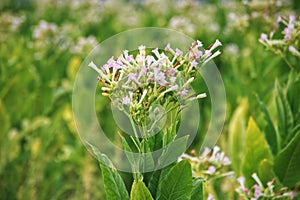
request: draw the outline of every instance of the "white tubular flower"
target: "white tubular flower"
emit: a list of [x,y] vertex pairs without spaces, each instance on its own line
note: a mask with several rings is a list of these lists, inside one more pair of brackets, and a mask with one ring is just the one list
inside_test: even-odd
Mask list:
[[217,39],[213,45],[210,49],[211,51],[220,46],[222,46],[222,43]]
[[90,67],[100,74],[100,72],[101,70],[97,67],[93,61],[92,61],[87,65]]
[[264,187],[261,181],[256,173],[254,173],[253,172],[252,177],[258,184],[261,188],[265,188]]
[[147,89],[146,88],[143,92],[143,93],[138,104],[141,104],[147,93]]
[[160,58],[160,54],[158,50],[158,48],[157,48],[153,50],[152,51],[158,59]]
[[207,96],[207,94],[206,93],[202,93],[196,96],[198,97],[195,98],[199,99],[202,98],[206,98]]
[[165,48],[165,49],[163,50],[168,51],[174,55],[175,55],[175,51],[171,48],[170,43],[168,43]]
[[288,49],[293,55],[300,57],[300,53],[294,46],[290,45]]
[[180,87],[177,85],[173,85],[175,86],[172,86],[160,94],[157,99],[160,99],[161,98],[167,93],[178,89]]
[[141,45],[138,47],[140,56],[145,56],[146,54],[146,50],[145,52],[146,47],[143,45]]
[[189,84],[193,82],[195,78],[193,77],[192,77],[186,81],[182,87],[182,88],[186,88]]

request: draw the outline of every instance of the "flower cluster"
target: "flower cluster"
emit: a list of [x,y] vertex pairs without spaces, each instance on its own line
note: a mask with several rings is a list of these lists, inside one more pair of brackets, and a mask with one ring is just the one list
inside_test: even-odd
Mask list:
[[80,37],[74,46],[71,50],[72,53],[81,54],[90,52],[98,43],[98,42],[95,36],[89,35],[91,36],[85,37]]
[[231,163],[230,159],[226,156],[224,152],[220,151],[220,147],[216,146],[212,149],[206,148],[205,149],[200,155],[195,155],[195,152],[191,152],[196,156],[191,156],[187,154],[183,154],[179,159],[187,159],[191,162],[193,170],[196,176],[199,176],[208,178],[213,177],[217,177],[229,175],[232,173],[223,171],[224,167],[230,165]]
[[163,50],[159,49],[147,49],[144,45],[139,46],[135,54],[126,50],[116,59],[111,58],[102,67],[98,68],[95,63],[92,62],[88,65],[99,73],[98,79],[100,83],[102,91],[102,95],[110,97],[112,101],[118,106],[120,110],[128,111],[135,121],[139,124],[146,119],[155,104],[163,105],[166,109],[172,102],[174,106],[182,105],[192,100],[205,97],[206,94],[193,94],[190,85],[194,80],[194,76],[196,72],[196,68],[204,65],[212,59],[220,54],[220,51],[215,49],[222,45],[218,39],[214,44],[206,50],[199,49],[204,45],[199,41],[194,41],[185,56],[179,48],[172,49],[169,43]]
[[11,13],[4,12],[0,14],[0,41],[5,41],[8,34],[11,33],[17,33],[23,23],[25,22],[26,18],[24,15],[19,16],[11,14]]
[[33,38],[38,39],[43,39],[47,38],[56,34],[58,30],[58,26],[54,23],[50,23],[46,21],[42,20],[41,20],[37,26],[35,28],[33,32]]
[[251,188],[247,188],[245,185],[245,178],[242,176],[237,179],[238,182],[240,186],[237,190],[237,191],[240,195],[246,199],[256,200],[261,198],[268,199],[282,198],[289,199],[293,199],[295,194],[286,187],[280,188],[275,190],[275,179],[271,180],[273,181],[268,182],[266,187],[264,186],[256,173],[255,172],[252,176],[256,183]]
[[282,37],[280,38],[275,38],[276,32],[277,31],[272,31],[270,34],[262,33],[259,41],[263,44],[270,50],[279,55],[283,56],[288,52],[297,57],[300,58],[300,42],[299,38],[300,34],[300,20],[295,17],[295,16],[292,15],[287,18],[285,17],[278,16],[276,23],[276,27],[280,27],[280,25],[284,25],[284,29],[282,31]]
[[[46,44],[49,45],[56,46],[54,47],[58,50],[65,50],[70,48],[72,41],[72,39],[65,33],[64,33],[58,25],[54,23],[45,21],[46,20],[40,20],[38,24],[35,27],[33,31],[32,36],[34,39],[30,45],[30,47],[38,49],[43,49],[43,48]],[[39,58],[43,51],[39,51],[36,53],[36,57]]]

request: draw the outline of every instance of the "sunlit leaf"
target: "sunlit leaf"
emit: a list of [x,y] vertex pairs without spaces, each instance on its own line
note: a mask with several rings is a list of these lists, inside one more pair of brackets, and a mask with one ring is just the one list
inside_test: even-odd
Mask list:
[[153,200],[153,197],[152,197],[150,192],[143,181],[134,181],[134,182],[132,186],[130,197],[131,200]]
[[271,154],[266,141],[264,135],[259,129],[252,118],[249,119],[249,120],[246,137],[246,150],[245,155],[242,162],[242,171],[246,179],[247,186],[251,186],[255,183],[251,176],[253,173],[257,173],[260,163],[264,160],[271,160],[272,158]]
[[186,160],[184,160],[174,165],[165,177],[160,181],[157,193],[157,200],[190,200],[191,196],[192,188],[192,172],[190,163]]
[[244,153],[246,130],[246,125],[247,127],[246,121],[246,117],[248,109],[248,104],[247,99],[243,99],[238,107],[235,111],[230,121],[228,131],[229,135],[228,136],[229,144],[228,146],[229,150],[229,154],[232,162],[232,166],[235,172],[239,174],[241,166],[241,161]]

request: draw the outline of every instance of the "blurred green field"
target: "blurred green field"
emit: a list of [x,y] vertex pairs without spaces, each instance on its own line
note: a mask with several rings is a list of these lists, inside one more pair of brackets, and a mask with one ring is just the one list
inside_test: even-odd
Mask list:
[[[0,194],[0,200],[29,199],[105,199],[104,187],[97,161],[89,153],[81,142],[73,120],[72,107],[72,91],[76,73],[85,57],[97,44],[118,33],[129,29],[141,27],[161,27],[173,29],[200,40],[207,46],[218,38],[223,43],[222,54],[214,60],[222,75],[226,90],[227,102],[227,114],[224,129],[218,143],[229,155],[231,150],[228,134],[236,125],[231,125],[234,111],[238,108],[246,109],[244,119],[237,120],[245,126],[250,115],[260,124],[261,115],[256,95],[266,104],[272,117],[276,120],[276,113],[274,97],[274,84],[276,79],[286,83],[290,70],[288,64],[280,57],[267,50],[259,41],[262,32],[272,32],[278,14],[284,15],[299,14],[299,4],[298,0],[290,1],[264,0],[245,5],[242,1],[218,0],[197,1],[145,0],[141,1],[55,0],[2,0],[0,4]],[[200,103],[202,109],[199,133],[190,149],[199,149],[210,118],[210,99],[203,99]],[[112,127],[110,118],[99,118],[110,138],[114,138],[116,127]],[[224,186],[217,199],[233,199],[237,197]],[[102,104],[95,107],[99,112],[108,110]],[[291,63],[299,67],[299,60],[291,58]],[[200,91],[206,90],[204,84],[200,82]]]

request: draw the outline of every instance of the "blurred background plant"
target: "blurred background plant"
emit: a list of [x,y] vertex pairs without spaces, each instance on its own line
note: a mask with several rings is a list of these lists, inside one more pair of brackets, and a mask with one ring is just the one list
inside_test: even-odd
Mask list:
[[[217,179],[213,184],[215,192],[208,198],[223,199],[241,199],[234,189],[239,187],[235,178],[240,176],[245,177],[245,187],[250,188],[256,184],[251,175],[255,172],[265,187],[275,178],[277,184],[275,188],[288,187],[288,191],[293,190],[296,200],[299,187],[300,146],[299,141],[299,55],[299,13],[300,5],[297,0],[254,0],[250,1],[218,0],[195,0],[179,1],[165,0],[123,1],[87,0],[42,0],[1,0],[0,5],[0,156],[0,199],[105,199],[104,187],[96,160],[89,154],[80,141],[73,120],[71,104],[72,88],[76,73],[87,54],[100,42],[115,34],[128,29],[149,26],[165,27],[174,29],[206,43],[212,43],[218,37],[224,45],[222,56],[215,59],[225,84],[227,99],[227,114],[226,123],[218,144],[230,159],[231,165],[225,167],[236,174],[234,178]],[[199,150],[210,119],[210,101],[207,97],[201,101],[201,119],[197,136],[189,150]],[[99,119],[112,140],[117,131],[112,122],[113,118],[100,115]],[[97,112],[108,113],[109,109],[102,102],[96,105]],[[131,181],[124,172],[123,177],[127,187],[131,186]],[[198,93],[203,92],[204,83],[197,82],[201,89]]]

